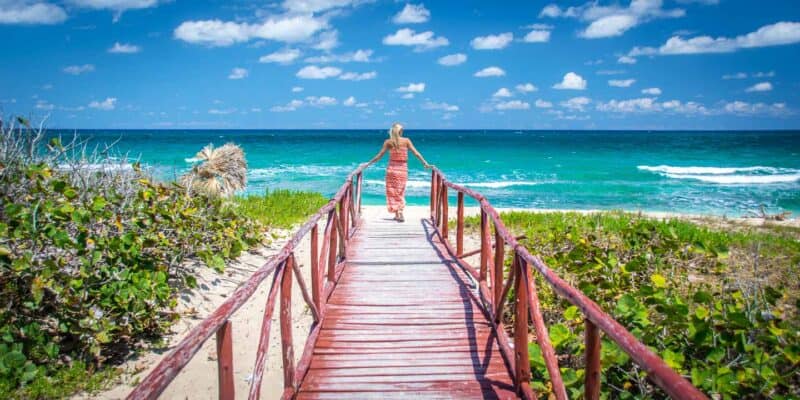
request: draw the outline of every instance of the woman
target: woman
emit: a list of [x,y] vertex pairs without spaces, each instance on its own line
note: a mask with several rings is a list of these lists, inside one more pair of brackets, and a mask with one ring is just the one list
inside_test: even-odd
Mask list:
[[390,138],[384,141],[382,148],[376,156],[367,163],[372,164],[381,159],[388,149],[390,155],[390,159],[386,174],[386,193],[387,205],[389,212],[396,214],[394,219],[400,222],[404,222],[403,210],[405,205],[405,191],[408,175],[408,169],[407,164],[408,158],[407,151],[410,149],[415,156],[419,159],[426,169],[431,168],[431,165],[426,162],[422,156],[415,148],[411,140],[407,138],[403,138],[403,127],[400,123],[395,123],[389,132]]

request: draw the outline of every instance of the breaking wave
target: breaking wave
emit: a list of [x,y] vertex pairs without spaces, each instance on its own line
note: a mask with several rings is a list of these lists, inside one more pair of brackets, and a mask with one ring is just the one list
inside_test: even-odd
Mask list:
[[735,185],[757,185],[800,182],[800,170],[796,169],[761,166],[737,167],[699,167],[695,166],[683,167],[663,165],[657,166],[650,166],[643,165],[636,167],[640,170],[653,172],[671,179],[692,180],[708,183]]

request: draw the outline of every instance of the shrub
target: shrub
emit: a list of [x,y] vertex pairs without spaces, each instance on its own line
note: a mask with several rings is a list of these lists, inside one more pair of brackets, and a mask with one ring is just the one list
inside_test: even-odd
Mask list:
[[321,193],[287,190],[276,190],[274,191],[267,191],[262,195],[252,195],[242,196],[235,199],[237,210],[246,216],[257,221],[265,226],[285,229],[303,221],[316,212],[329,201]]

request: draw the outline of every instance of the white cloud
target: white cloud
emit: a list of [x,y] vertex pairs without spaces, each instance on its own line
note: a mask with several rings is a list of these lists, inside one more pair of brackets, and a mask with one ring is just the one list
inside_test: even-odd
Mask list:
[[406,86],[399,87],[395,90],[398,92],[407,93],[423,93],[426,87],[426,84],[421,82],[422,83],[410,83]]
[[371,57],[374,51],[370,49],[360,49],[353,52],[338,55],[332,54],[328,54],[306,58],[304,62],[311,63],[330,63],[337,62],[341,63],[358,62],[370,62],[372,61]]
[[113,97],[109,97],[102,101],[91,101],[87,107],[105,111],[114,110],[116,105],[117,99]]
[[237,80],[246,78],[249,74],[247,69],[238,67],[234,68],[233,68],[228,76],[228,79]]
[[200,44],[212,46],[228,46],[238,43],[246,42],[254,38],[293,43],[308,40],[317,32],[327,27],[327,21],[321,18],[317,18],[311,15],[283,15],[270,17],[260,23],[253,24],[216,20],[187,21],[180,24],[174,31],[175,38],[194,44]]
[[636,64],[637,61],[636,58],[627,55],[623,55],[618,58],[617,62],[621,64]]
[[35,108],[37,109],[49,111],[53,110],[56,106],[44,100],[40,100],[42,99],[36,101]]
[[282,4],[283,8],[289,11],[299,13],[315,13],[329,10],[337,8],[342,8],[361,3],[357,0],[284,0]]
[[767,72],[758,72],[751,75],[752,77],[757,78],[775,77],[775,73],[774,71],[771,71]]
[[584,78],[577,74],[573,72],[569,72],[563,76],[562,82],[558,83],[553,86],[554,89],[567,90],[584,90],[587,86],[587,82]]
[[625,80],[609,80],[608,82],[609,86],[616,87],[622,87],[626,88],[629,87],[635,83],[637,81],[634,79],[627,79]]
[[784,45],[800,43],[800,22],[779,22],[774,24],[764,26],[753,32],[732,38],[724,37],[699,36],[687,39],[679,36],[674,36],[670,38],[661,46],[657,48],[651,47],[636,47],[631,50],[628,55],[633,57],[643,55],[678,55],[734,52],[743,49]]
[[729,80],[734,79],[738,80],[742,79],[746,79],[748,76],[747,74],[743,72],[738,72],[740,73],[722,75],[722,79],[725,80]]
[[578,111],[582,112],[585,111],[585,107],[590,103],[591,103],[591,99],[581,96],[582,97],[577,97],[561,102],[560,105],[565,108],[567,108],[573,111]]
[[338,76],[342,73],[341,69],[334,67],[319,67],[314,65],[310,65],[303,68],[299,70],[296,74],[297,77],[303,79],[326,79]]
[[745,91],[748,92],[763,92],[770,91],[774,88],[770,82],[761,82],[747,88]]
[[447,103],[443,102],[440,103],[428,101],[421,105],[421,108],[427,110],[443,111],[450,112],[454,112],[459,111],[459,107],[455,105],[451,105]]
[[438,64],[445,66],[454,66],[459,65],[467,61],[467,57],[464,53],[457,53],[455,54],[447,55],[442,57],[438,59]]
[[632,28],[657,18],[671,18],[682,17],[686,12],[682,9],[663,9],[663,0],[631,0],[628,7],[624,7],[614,4],[606,6],[600,5],[598,1],[592,1],[579,6],[570,7],[563,9],[556,4],[551,4],[544,7],[538,16],[542,17],[557,18],[561,17],[578,19],[589,24],[584,30],[579,33],[580,37],[591,39],[620,36]]
[[547,30],[531,30],[523,39],[523,41],[529,43],[543,43],[549,41],[551,35],[551,31]]
[[476,37],[470,42],[472,47],[477,50],[493,50],[502,49],[508,46],[513,40],[513,34],[509,32],[499,34]]
[[508,88],[503,87],[496,91],[493,95],[494,98],[503,98],[512,97],[513,95],[510,90],[506,89]]
[[128,54],[132,54],[141,52],[141,47],[134,45],[115,42],[113,46],[107,50],[109,53]]
[[289,64],[291,63],[301,56],[301,51],[297,49],[290,48],[286,48],[263,56],[259,58],[259,63],[270,63]]
[[647,88],[642,90],[641,92],[644,94],[655,96],[658,96],[662,94],[661,88],[653,87],[651,88]]
[[413,99],[415,97],[414,93],[407,93],[403,95],[400,97],[403,99]]
[[340,75],[338,79],[343,80],[358,81],[375,79],[377,76],[377,71],[371,71],[369,72],[362,73],[350,72],[346,72]]
[[356,100],[355,97],[351,96],[344,100],[342,104],[345,106],[350,107],[355,105],[356,104]]
[[627,71],[623,70],[599,70],[595,73],[599,75],[616,75],[623,74]]
[[411,4],[406,4],[400,12],[393,17],[393,22],[396,24],[414,24],[427,22],[430,18],[430,11],[425,8],[424,4],[415,5]]
[[59,6],[42,2],[36,2],[23,0],[21,1],[0,1],[0,25],[5,24],[12,24],[29,25],[44,24],[49,25],[61,23],[67,19],[67,15],[63,8]]
[[325,51],[329,51],[338,46],[339,45],[338,36],[338,31],[334,29],[334,30],[325,31],[319,34],[317,39],[317,43],[312,46],[315,49]]
[[291,100],[290,102],[283,106],[274,106],[270,108],[270,111],[275,112],[287,112],[294,111],[298,108],[303,106],[303,101],[294,99],[296,100]]
[[305,98],[305,104],[312,106],[319,107],[332,106],[338,104],[337,99],[332,97],[326,96],[319,96],[321,97],[313,96],[309,96]]
[[74,65],[65,67],[63,70],[65,73],[73,75],[79,75],[85,73],[92,72],[96,69],[93,64],[84,64],[82,65]]
[[235,113],[237,110],[236,108],[232,108],[222,109],[213,108],[208,110],[208,114],[215,115],[226,115]]
[[491,66],[478,71],[473,75],[476,77],[496,77],[503,76],[506,74],[504,70],[500,68],[495,66]]
[[530,108],[530,104],[526,102],[518,100],[512,100],[505,102],[500,102],[495,105],[495,109],[502,111],[509,110],[526,110]]
[[68,2],[79,7],[95,9],[104,9],[114,11],[114,21],[116,22],[124,11],[131,9],[144,9],[158,6],[159,0],[69,0]]
[[553,106],[551,102],[540,99],[537,99],[535,102],[535,106],[538,108],[550,108]]
[[538,90],[538,88],[532,84],[530,83],[526,83],[522,84],[518,84],[515,88],[518,92],[527,93],[533,92]]
[[789,111],[786,107],[785,103],[775,103],[771,104],[759,103],[751,103],[740,101],[732,101],[734,102],[729,102],[723,105],[724,112],[737,115],[744,115],[767,114],[777,116],[789,113]]
[[291,91],[294,93],[298,93],[303,91],[304,89],[305,88],[298,86],[294,86],[296,87],[292,87]]
[[384,36],[382,43],[386,45],[405,46],[410,46],[414,47],[415,51],[422,51],[449,45],[449,42],[447,38],[441,36],[437,37],[432,31],[428,31],[417,33],[413,30],[408,28],[403,28],[391,35]]
[[606,103],[599,103],[597,106],[598,111],[626,113],[635,112],[658,111],[660,109],[660,105],[656,102],[654,98],[635,98],[637,99],[621,100],[611,100]]

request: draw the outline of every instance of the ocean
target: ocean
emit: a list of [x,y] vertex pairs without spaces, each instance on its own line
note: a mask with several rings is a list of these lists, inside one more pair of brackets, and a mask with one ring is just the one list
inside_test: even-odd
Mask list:
[[[771,212],[786,211],[800,213],[800,131],[568,131],[410,130],[405,133],[430,163],[439,167],[451,181],[473,188],[482,193],[497,207],[564,209],[616,209],[740,216],[763,205]],[[56,131],[50,135],[72,136],[75,132],[91,144],[115,143],[115,153],[131,160],[138,160],[161,179],[174,179],[191,167],[195,153],[210,142],[216,145],[232,142],[244,147],[249,168],[247,193],[257,193],[280,188],[318,191],[332,196],[348,173],[374,155],[387,135],[386,130],[94,130]],[[410,205],[427,205],[430,175],[410,154],[407,200]],[[384,202],[383,174],[389,155],[365,173],[364,204],[380,205]]]

